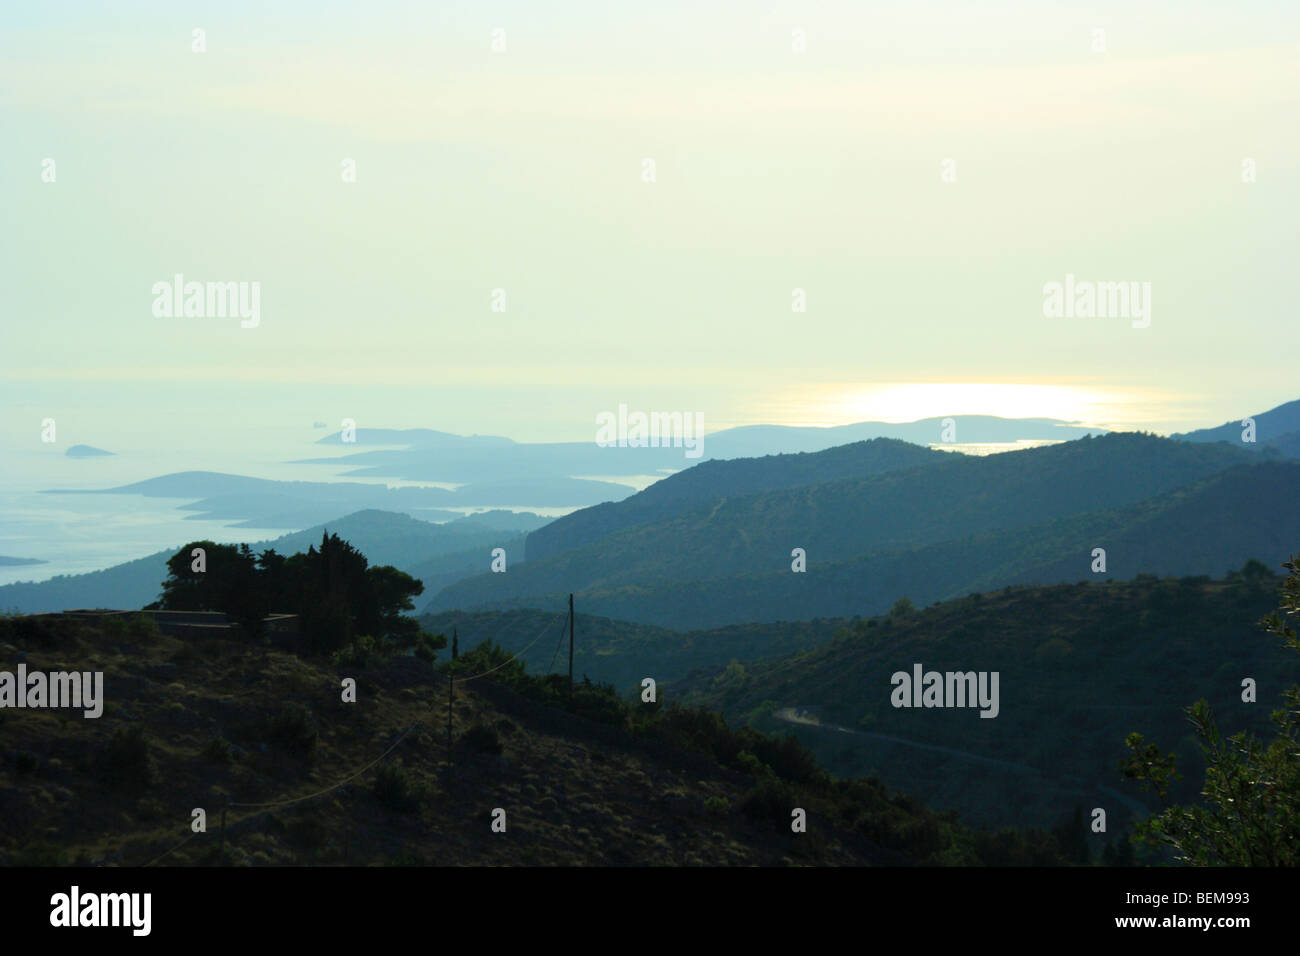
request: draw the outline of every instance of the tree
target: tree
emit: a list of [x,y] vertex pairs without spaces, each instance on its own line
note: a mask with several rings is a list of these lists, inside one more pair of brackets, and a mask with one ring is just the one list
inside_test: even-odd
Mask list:
[[889,614],[889,618],[902,618],[911,616],[916,610],[915,606],[909,597],[903,596],[896,600]]
[[[162,594],[157,606],[164,610],[222,611],[256,637],[261,634],[263,619],[268,612],[268,598],[258,574],[258,560],[247,543],[238,546],[219,544],[207,540],[188,543],[167,561],[168,577],[162,584]],[[203,552],[201,561],[193,554],[197,549]]]
[[[1186,807],[1168,804],[1160,814],[1138,824],[1135,832],[1140,839],[1170,848],[1179,861],[1194,865],[1273,866],[1300,864],[1300,686],[1294,685],[1283,693],[1285,706],[1271,715],[1279,735],[1267,745],[1244,731],[1224,739],[1205,699],[1193,704],[1187,711],[1207,762],[1204,790],[1205,805]],[[1125,776],[1143,783],[1166,804],[1169,781],[1174,778],[1174,755],[1160,756],[1159,749],[1134,732],[1126,741],[1132,753],[1121,767]],[[1300,643],[1293,625],[1300,613],[1300,555],[1282,565],[1291,572],[1279,592],[1280,608],[1259,624],[1269,633],[1281,638],[1284,645],[1300,653]]]
[[[365,555],[337,536],[324,532],[320,546],[286,558],[270,548],[257,557],[248,545],[231,546],[205,541],[191,543],[167,560],[169,576],[162,586],[161,609],[223,611],[255,637],[261,635],[264,617],[273,610],[300,615],[300,630],[308,646],[325,653],[345,648],[359,635],[369,635],[402,648],[414,646],[420,633],[418,622],[404,613],[414,609],[413,598],[424,591],[421,581],[391,566],[369,567]],[[206,562],[202,570],[195,570],[194,548],[203,548]]]

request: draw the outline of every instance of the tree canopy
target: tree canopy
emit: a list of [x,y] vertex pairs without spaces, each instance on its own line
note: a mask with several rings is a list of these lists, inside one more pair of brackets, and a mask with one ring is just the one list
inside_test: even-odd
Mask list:
[[337,650],[363,635],[411,646],[419,634],[418,622],[403,613],[414,609],[413,598],[423,592],[422,582],[390,565],[371,567],[363,554],[335,534],[323,533],[320,547],[286,557],[270,549],[257,556],[246,543],[236,546],[203,541],[189,543],[167,561],[168,573],[157,608],[169,610],[207,610],[224,612],[255,636],[261,636],[264,617],[273,612],[298,614],[300,618],[300,630],[308,647],[321,651]]

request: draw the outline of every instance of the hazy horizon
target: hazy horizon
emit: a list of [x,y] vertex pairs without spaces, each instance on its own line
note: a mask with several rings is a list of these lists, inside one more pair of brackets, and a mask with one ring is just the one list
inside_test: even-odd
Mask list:
[[[31,447],[46,416],[60,422],[60,442],[115,446],[186,427],[253,431],[353,418],[361,427],[425,428],[544,441],[590,439],[594,415],[619,406],[700,412],[707,431],[748,424],[826,425],[963,413],[1052,417],[1166,433],[1217,424],[1291,400],[1299,333],[1290,292],[1300,207],[1300,14],[1268,4],[1145,4],[1117,13],[1013,3],[858,9],[849,4],[680,4],[616,16],[595,3],[545,11],[520,3],[430,11],[406,4],[290,5],[309,17],[238,2],[194,13],[151,2],[118,7],[12,8],[0,15],[0,102],[10,145],[0,160],[10,227],[0,239],[7,298],[1,355],[8,448]],[[1047,318],[1045,287],[1069,281],[1150,283],[1144,318]],[[258,284],[258,318],[158,316],[154,288],[180,274],[186,282]]]

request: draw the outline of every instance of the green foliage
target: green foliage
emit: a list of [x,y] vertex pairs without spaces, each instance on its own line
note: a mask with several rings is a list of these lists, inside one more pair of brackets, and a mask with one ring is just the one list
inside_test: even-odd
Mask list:
[[[436,652],[446,646],[447,640],[443,634],[433,634],[422,631],[416,636],[413,653],[416,657],[432,665],[436,657]],[[456,655],[453,649],[453,660]]]
[[45,841],[41,841],[18,850],[11,861],[11,865],[19,867],[57,867],[70,865],[66,850],[55,844]]
[[1073,653],[1073,646],[1063,638],[1052,638],[1039,645],[1035,651],[1035,660],[1038,665],[1048,666],[1062,662]]
[[[163,583],[159,608],[173,610],[205,610],[225,612],[254,638],[263,636],[263,619],[273,611],[299,614],[304,646],[324,654],[345,649],[363,634],[402,648],[415,644],[420,625],[405,613],[414,609],[413,598],[423,592],[422,582],[391,566],[370,567],[364,555],[347,542],[326,532],[319,547],[286,557],[269,548],[258,557],[247,544],[236,546],[203,541],[189,543],[167,561],[168,577]],[[203,571],[194,570],[192,552],[196,548],[204,548],[207,564]]]
[[730,813],[730,805],[728,800],[723,797],[708,797],[704,802],[704,807],[707,814],[714,817],[725,818]]
[[[870,628],[868,619],[849,625],[843,640],[835,639],[796,655],[744,661],[745,679],[733,695],[731,685],[714,684],[722,664],[671,683],[672,699],[722,713],[733,727],[747,724],[762,703],[814,706],[823,725],[833,724],[1030,766],[1044,774],[1046,787],[1024,788],[1020,775],[988,773],[959,758],[947,761],[917,747],[876,748],[858,736],[810,727],[795,727],[793,731],[825,768],[839,776],[876,775],[931,802],[959,809],[965,819],[990,827],[1027,822],[1051,828],[1065,805],[1097,806],[1094,781],[1111,779],[1136,713],[1150,716],[1143,733],[1170,749],[1189,728],[1180,706],[1207,692],[1217,713],[1241,712],[1245,729],[1268,735],[1268,707],[1236,706],[1239,677],[1252,674],[1263,688],[1300,679],[1300,659],[1270,642],[1243,640],[1242,621],[1262,617],[1276,606],[1270,592],[1282,581],[1273,577],[1257,588],[1231,582],[1187,579],[1021,588],[1007,598],[994,594],[975,605],[963,598]],[[999,672],[1004,703],[996,720],[974,719],[971,710],[943,709],[918,720],[915,711],[891,707],[889,694],[863,694],[906,661],[922,662],[926,670],[965,671],[978,659]],[[1170,781],[1169,798],[1175,802],[1195,801],[1200,779]],[[1142,621],[1155,590],[1173,603]],[[1059,728],[1085,721],[1090,733],[1063,737]],[[1130,810],[1117,807],[1113,830],[1127,826]],[[1011,687],[1016,688],[1016,707],[1006,705]],[[1162,675],[1153,688],[1149,674]],[[769,730],[774,720],[754,725]]]
[[300,703],[287,703],[272,717],[267,730],[268,742],[287,753],[300,757],[309,757],[314,754],[318,741],[318,732],[314,718],[309,710]]
[[129,616],[127,626],[130,637],[143,643],[149,643],[161,637],[162,633],[156,621],[152,615],[144,614],[133,614]]
[[60,626],[65,623],[57,618],[32,615],[21,615],[15,612],[0,617],[0,639],[7,643],[11,643],[22,650],[51,647],[58,641],[60,634]]
[[233,747],[224,737],[218,736],[211,739],[203,750],[203,757],[210,762],[221,765],[229,765],[233,759]]
[[363,670],[377,666],[390,657],[373,636],[361,635],[344,647],[332,652],[329,657],[331,664],[336,667],[350,667]]
[[20,750],[14,756],[14,766],[17,772],[22,774],[35,773],[39,765],[39,759],[33,754],[24,750]]
[[498,734],[495,728],[482,723],[476,723],[461,735],[460,742],[470,748],[481,753],[500,754],[503,748]]
[[741,799],[740,810],[744,815],[754,821],[788,828],[792,810],[798,806],[798,796],[789,784],[772,776],[765,776]]
[[418,809],[421,790],[413,781],[410,773],[398,759],[382,765],[376,775],[372,790],[377,801],[386,808],[396,812],[411,812]]
[[[1278,735],[1267,743],[1244,731],[1225,737],[1218,727],[1210,704],[1201,699],[1186,710],[1207,763],[1202,803],[1194,805],[1168,805],[1167,797],[1174,766],[1173,754],[1161,758],[1158,749],[1135,733],[1126,740],[1131,752],[1122,768],[1125,775],[1141,782],[1167,804],[1161,813],[1137,825],[1136,834],[1142,840],[1171,850],[1178,861],[1192,865],[1263,866],[1294,866],[1300,864],[1300,705],[1300,687],[1292,686],[1283,694],[1285,706],[1271,715]],[[1265,630],[1282,639],[1285,646],[1300,652],[1300,642],[1291,623],[1300,612],[1300,556],[1283,565],[1291,572],[1281,588],[1279,610],[1261,622]],[[1243,580],[1259,580],[1258,562],[1249,562],[1242,570]]]
[[125,790],[142,790],[151,787],[156,782],[156,767],[149,748],[149,742],[143,728],[137,724],[126,727],[119,727],[113,732],[100,756],[100,774],[110,786]]
[[756,777],[760,778],[774,775],[772,770],[751,753],[742,750],[737,756],[735,763],[737,768]]
[[897,599],[892,606],[888,616],[893,619],[907,618],[916,613],[916,607],[908,597],[904,596]]

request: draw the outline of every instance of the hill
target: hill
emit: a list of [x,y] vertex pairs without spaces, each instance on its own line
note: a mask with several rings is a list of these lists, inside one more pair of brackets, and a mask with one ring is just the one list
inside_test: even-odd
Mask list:
[[[45,709],[0,711],[0,865],[507,865],[806,865],[1062,863],[1080,842],[1079,827],[1064,826],[1060,833],[977,833],[871,781],[834,780],[817,768],[799,746],[728,728],[712,715],[675,708],[634,711],[600,688],[582,685],[569,703],[552,683],[527,679],[486,650],[465,657],[451,716],[452,741],[446,739],[446,678],[415,658],[395,658],[362,667],[331,667],[280,652],[211,639],[193,645],[160,635],[138,620],[101,631],[77,620],[0,619],[0,666],[53,670],[70,660],[106,675],[107,703],[95,721]],[[357,702],[340,701],[342,676],[357,678]],[[807,832],[791,832],[791,807],[807,813]],[[491,664],[495,681],[467,679],[473,668]],[[191,831],[194,807],[206,810],[206,832]],[[220,808],[231,801],[222,847]]]
[[[660,683],[675,680],[699,668],[721,667],[733,659],[745,662],[763,657],[777,657],[801,651],[829,641],[851,621],[842,618],[736,625],[709,630],[679,631],[576,612],[574,626],[575,645],[574,674],[612,685],[623,693],[639,689],[642,678],[651,677]],[[567,670],[567,633],[559,610],[565,607],[562,601],[555,612],[529,609],[474,612],[453,611],[420,616],[420,625],[427,631],[451,637],[457,631],[461,648],[471,648],[488,639],[513,654],[534,674],[562,673]]]
[[623,529],[668,519],[692,507],[706,506],[721,498],[819,484],[846,478],[861,478],[945,461],[946,454],[894,439],[878,439],[850,444],[817,453],[786,454],[757,458],[706,461],[663,479],[623,501],[600,504],[563,516],[529,535],[525,554],[533,562],[594,541]]
[[[1280,579],[1254,564],[1227,579],[1181,578],[1013,589],[945,602],[921,611],[859,621],[831,642],[789,657],[699,672],[671,686],[670,693],[761,729],[792,728],[833,773],[878,775],[887,785],[906,784],[921,800],[984,824],[1030,824],[1055,817],[1063,806],[1104,807],[1114,824],[1130,819],[1140,801],[1137,792],[1123,784],[1117,767],[1126,754],[1123,739],[1133,730],[1164,741],[1178,741],[1181,765],[1194,764],[1195,747],[1182,709],[1203,696],[1234,726],[1265,731],[1271,706],[1241,702],[1241,678],[1255,678],[1263,702],[1300,677],[1295,658],[1254,624],[1276,607]],[[920,664],[927,670],[1000,673],[1000,709],[995,718],[983,719],[972,709],[897,708],[891,705],[892,675]],[[1190,776],[1174,799],[1193,800],[1200,780]]]
[[1240,419],[1227,422],[1220,426],[1172,435],[1176,439],[1193,442],[1227,442],[1247,450],[1261,450],[1271,448],[1289,457],[1300,457],[1300,399],[1280,405],[1268,411],[1249,416],[1255,421],[1255,443],[1242,442],[1243,427]]
[[[463,579],[434,596],[428,611],[553,606],[571,590],[591,613],[676,628],[879,612],[903,594],[929,601],[980,586],[1000,585],[1067,568],[1066,580],[1087,574],[1089,555],[1103,532],[1118,539],[1148,512],[1136,506],[1173,492],[1250,462],[1268,470],[1235,479],[1241,487],[1269,488],[1269,502],[1296,492],[1300,471],[1221,444],[1194,444],[1135,434],[1116,434],[988,457],[951,456],[928,465],[754,494],[718,494],[702,504],[658,507],[661,516],[501,573]],[[1202,515],[1183,509],[1199,528],[1215,527],[1214,539],[1232,546],[1220,559],[1200,548],[1193,552],[1214,564],[1178,573],[1216,573],[1248,556],[1281,559],[1294,509],[1269,510],[1266,502],[1237,493],[1238,517],[1249,517],[1237,535],[1217,505]],[[1172,539],[1143,542],[1156,561],[1187,563]],[[792,549],[805,549],[808,573],[791,573]],[[649,489],[607,512],[655,507],[636,503]],[[580,513],[563,520],[583,537],[585,520]],[[842,453],[840,449],[809,456],[813,472],[818,458]],[[1135,572],[1164,570],[1129,564]],[[1277,514],[1284,516],[1278,529],[1270,530]]]

